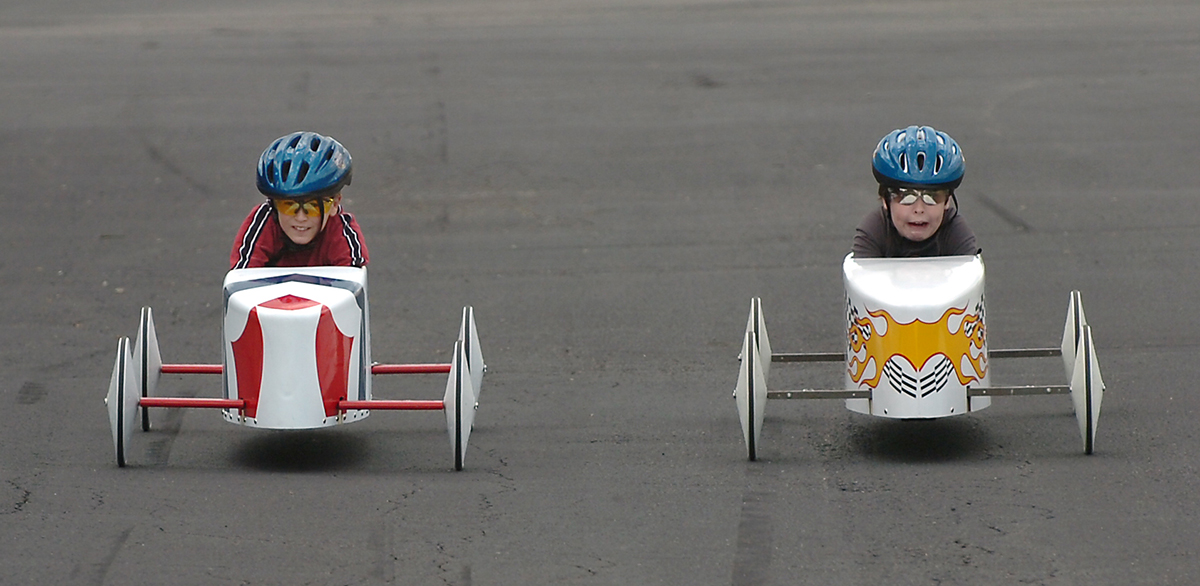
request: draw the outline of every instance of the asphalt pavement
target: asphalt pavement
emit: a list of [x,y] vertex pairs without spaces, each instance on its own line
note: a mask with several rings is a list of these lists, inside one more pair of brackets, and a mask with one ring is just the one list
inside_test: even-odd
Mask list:
[[[1200,470],[1195,383],[1200,341],[1194,291],[1200,281],[1200,5],[1192,0],[845,1],[563,0],[98,2],[13,0],[0,7],[1,273],[5,279],[0,328],[0,584],[410,584],[414,585],[1193,584],[1200,580]],[[135,433],[127,467],[117,468],[104,404],[119,336],[133,336],[141,306],[153,306],[164,360],[182,363],[220,362],[221,284],[238,224],[260,198],[253,185],[256,159],[272,139],[301,128],[335,136],[354,154],[354,181],[344,195],[369,240],[373,355],[380,362],[438,362],[450,358],[462,306],[473,305],[488,368],[464,470],[456,473],[441,414],[376,412],[363,422],[321,431],[275,432],[236,427],[209,411],[154,410],[154,430]],[[747,462],[732,393],[750,298],[761,296],[775,351],[841,351],[845,310],[840,268],[856,223],[876,204],[869,157],[880,136],[909,124],[929,124],[954,136],[966,152],[967,173],[957,199],[985,251],[989,343],[993,349],[1058,345],[1070,291],[1081,291],[1107,386],[1094,455],[1086,456],[1066,397],[1000,398],[982,412],[918,423],[849,413],[839,401],[770,403],[757,462]],[[1063,384],[1058,359],[994,362],[993,384]],[[433,375],[376,380],[378,398],[440,398],[446,381]],[[840,385],[838,365],[774,369],[781,386]],[[160,387],[180,396],[219,397],[218,378],[167,376]]]

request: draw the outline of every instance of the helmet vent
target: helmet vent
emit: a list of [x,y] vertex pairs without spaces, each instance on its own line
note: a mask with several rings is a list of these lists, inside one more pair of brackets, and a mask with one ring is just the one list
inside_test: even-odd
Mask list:
[[923,171],[925,166],[925,153],[917,153],[917,159],[916,163],[918,172]]
[[916,140],[921,141],[925,140],[925,133],[924,129],[918,129],[916,133]]
[[297,184],[303,182],[308,173],[310,167],[308,162],[305,161],[301,163],[296,180]]
[[286,181],[290,173],[291,161],[284,161],[281,166],[281,180]]
[[301,138],[301,136],[297,134],[290,142],[289,140],[288,147],[290,149],[294,149],[298,144]]
[[937,154],[935,161],[935,164],[933,172],[935,175],[939,173],[941,169],[943,162],[943,158],[941,154]]
[[321,143],[321,139],[315,136],[311,141],[309,146],[311,151],[316,152],[319,150]]
[[908,163],[906,153],[901,153],[899,156],[899,162],[901,170],[906,173],[908,172]]

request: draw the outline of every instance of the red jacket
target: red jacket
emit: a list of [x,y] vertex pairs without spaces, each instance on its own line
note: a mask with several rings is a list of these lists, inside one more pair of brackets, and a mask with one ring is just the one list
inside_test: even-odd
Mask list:
[[267,201],[250,212],[242,224],[232,248],[230,262],[230,269],[267,267],[338,266],[366,266],[369,261],[368,251],[361,231],[355,219],[339,205],[337,212],[329,217],[323,230],[308,245],[298,246],[287,237],[280,226],[272,205]]

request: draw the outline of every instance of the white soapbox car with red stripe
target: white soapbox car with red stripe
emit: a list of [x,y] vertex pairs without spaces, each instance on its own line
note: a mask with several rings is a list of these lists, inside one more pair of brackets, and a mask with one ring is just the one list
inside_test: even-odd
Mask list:
[[[135,341],[121,338],[106,400],[117,464],[125,467],[132,429],[138,424],[138,409],[142,431],[150,430],[149,407],[220,409],[227,421],[249,427],[290,430],[328,427],[361,420],[373,410],[444,410],[456,469],[461,471],[485,368],[472,308],[464,307],[459,334],[449,364],[373,364],[371,357],[366,269],[350,267],[311,267],[307,268],[256,268],[229,271],[224,282],[223,364],[163,364],[151,310],[144,307]],[[379,400],[372,396],[373,375],[448,373],[448,379],[442,400]],[[222,398],[164,397],[157,393],[162,374],[218,374],[223,378]]]
[[[818,353],[772,353],[759,297],[752,300],[740,358],[741,364],[734,394],[749,459],[757,459],[766,403],[771,399],[841,398],[849,410],[881,417],[901,419],[931,419],[979,411],[989,406],[993,396],[1070,394],[1086,454],[1092,454],[1104,385],[1078,290],[1071,292],[1062,340],[1059,348],[989,349],[984,304],[984,265],[979,255],[905,259],[856,259],[849,254],[842,263],[846,302],[846,346],[844,352]],[[991,358],[1057,357],[1062,356],[1067,385],[993,386],[989,378]],[[770,390],[768,381],[772,363],[808,363],[813,362],[844,362],[844,389]]]

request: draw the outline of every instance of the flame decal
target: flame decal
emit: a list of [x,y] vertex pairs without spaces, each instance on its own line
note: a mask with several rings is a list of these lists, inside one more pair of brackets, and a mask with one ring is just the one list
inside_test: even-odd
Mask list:
[[[851,306],[848,313],[848,373],[853,381],[861,386],[876,388],[885,370],[883,366],[894,358],[901,358],[913,366],[916,372],[921,372],[929,361],[939,355],[949,360],[961,385],[980,381],[987,373],[987,357],[983,351],[986,339],[982,299],[973,313],[966,315],[966,306],[959,308],[951,307],[935,322],[929,323],[914,319],[908,323],[897,323],[886,310],[868,311],[869,318],[859,317],[857,309]],[[872,360],[876,365],[874,377],[864,379],[864,374]],[[975,373],[963,372],[961,366],[964,357],[972,366]],[[959,315],[963,316],[956,330],[951,330],[950,319]],[[883,319],[883,332],[878,330],[874,320]]]

